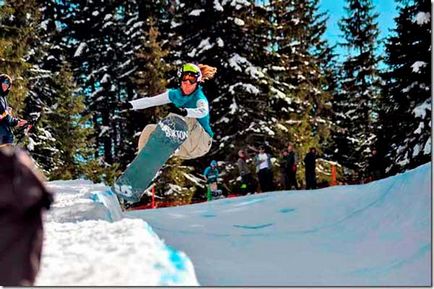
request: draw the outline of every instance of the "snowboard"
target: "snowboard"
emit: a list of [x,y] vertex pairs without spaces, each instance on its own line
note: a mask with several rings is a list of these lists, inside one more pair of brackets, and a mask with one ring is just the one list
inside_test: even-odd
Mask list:
[[172,114],[163,119],[157,124],[156,128],[149,137],[148,141],[135,158],[119,178],[115,182],[112,189],[119,197],[129,202],[138,202],[145,191],[149,186],[160,169],[170,157],[181,145],[188,138],[188,127],[185,121],[179,116]]

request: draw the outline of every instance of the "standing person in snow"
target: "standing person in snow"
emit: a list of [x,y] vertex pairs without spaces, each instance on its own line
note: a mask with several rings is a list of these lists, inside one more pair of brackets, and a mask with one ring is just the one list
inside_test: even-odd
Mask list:
[[297,163],[297,158],[293,148],[293,144],[291,143],[289,143],[287,148],[288,152],[289,161],[288,162],[288,168],[289,184],[289,188],[291,189],[293,185],[297,191],[298,190],[297,179],[296,181]]
[[282,152],[281,158],[279,164],[280,166],[281,182],[282,189],[287,190],[291,189],[290,188],[289,173],[290,168],[289,164],[290,160],[288,152],[285,148]]
[[316,163],[317,155],[315,147],[311,147],[306,155],[304,159],[305,167],[305,172],[306,188],[307,190],[312,189],[316,189],[317,184],[316,179]]
[[[132,109],[137,110],[166,104],[170,104],[170,112],[183,117],[188,126],[189,135],[186,140],[175,153],[174,155],[184,159],[193,159],[204,155],[210,150],[212,143],[212,138],[214,134],[210,126],[209,106],[208,101],[202,90],[201,83],[214,77],[217,69],[208,65],[188,63],[179,68],[178,74],[180,86],[175,89],[169,89],[163,93],[152,97],[146,97],[119,104],[120,109]],[[150,124],[145,127],[140,136],[138,146],[139,150],[145,146],[151,134],[156,128],[157,124]]]
[[217,165],[217,162],[213,159],[210,164],[204,171],[203,175],[205,176],[207,183],[207,189],[208,187],[207,194],[207,200],[211,200],[214,197],[218,197],[218,195],[222,193],[218,189],[218,181],[219,173]]
[[42,175],[38,170],[26,152],[18,148],[10,146],[0,148],[0,161],[2,165],[0,167],[0,286],[29,286],[33,285],[39,269],[43,242],[43,213],[48,209],[53,200],[52,193],[48,191],[44,184],[44,180]]
[[248,157],[245,151],[246,150],[241,149],[237,152],[239,157],[237,161],[237,165],[241,179],[242,185],[243,188],[244,185],[245,189],[244,193],[246,194],[250,193],[252,194],[256,192],[257,183],[253,176],[253,175],[247,163]]
[[17,118],[12,117],[12,108],[9,107],[6,98],[8,94],[12,87],[12,80],[9,75],[4,74],[0,74],[0,85],[1,83],[0,92],[0,146],[11,145],[13,142],[14,137],[11,128],[17,126],[21,127],[25,125],[28,121]]
[[378,180],[384,177],[384,161],[380,156],[378,153],[377,149],[375,147],[371,147],[371,156],[368,161],[367,173],[368,177],[368,181],[371,181]]
[[260,185],[262,192],[272,191],[273,189],[273,181],[272,168],[271,159],[270,155],[265,152],[265,148],[264,146],[260,146],[259,148],[259,152],[256,157],[256,164],[258,175],[258,177]]

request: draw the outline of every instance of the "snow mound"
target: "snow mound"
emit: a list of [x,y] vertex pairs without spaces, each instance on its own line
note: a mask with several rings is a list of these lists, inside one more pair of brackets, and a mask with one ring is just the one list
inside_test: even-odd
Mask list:
[[121,212],[115,196],[107,191],[107,187],[101,184],[96,185],[88,181],[82,180],[56,181],[48,184],[49,188],[56,192],[55,201],[51,209],[46,216],[44,245],[40,272],[36,281],[36,286],[182,286],[197,286],[198,284],[192,263],[186,255],[168,246],[157,236],[149,225],[143,219],[124,218]]

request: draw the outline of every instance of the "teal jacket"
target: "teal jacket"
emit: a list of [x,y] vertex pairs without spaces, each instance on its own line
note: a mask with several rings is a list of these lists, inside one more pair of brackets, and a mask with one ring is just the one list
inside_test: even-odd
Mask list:
[[218,182],[217,181],[219,175],[219,172],[217,168],[214,169],[210,166],[205,169],[204,173],[203,173],[207,180],[207,184],[208,183]]
[[[180,88],[173,89],[169,89],[168,92],[170,101],[178,108],[197,108],[197,103],[200,99],[208,104],[208,101],[202,90],[202,86],[198,86],[198,88],[191,94],[187,96],[183,95],[183,94]],[[202,118],[198,118],[198,121],[207,133],[212,137],[215,135],[211,128],[210,123],[210,116],[208,111],[208,114]]]

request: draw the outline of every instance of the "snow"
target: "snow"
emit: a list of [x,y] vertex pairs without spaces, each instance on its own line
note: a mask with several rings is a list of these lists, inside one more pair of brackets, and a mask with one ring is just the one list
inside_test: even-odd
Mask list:
[[423,153],[425,154],[423,155],[427,155],[431,154],[431,136],[426,143],[424,147]]
[[254,94],[256,95],[260,93],[260,92],[258,88],[251,84],[241,83],[240,82],[230,86],[228,91],[232,94],[236,94],[235,88],[240,87],[242,87],[243,90],[249,93]]
[[214,9],[217,11],[222,11],[220,12],[224,11],[224,9],[220,3],[219,0],[214,0]]
[[101,84],[106,83],[110,80],[110,75],[106,73],[105,73],[100,81]]
[[412,67],[412,71],[416,73],[421,73],[420,70],[421,68],[426,67],[427,63],[423,61],[417,61],[410,67]]
[[420,117],[420,118],[424,119],[427,111],[431,111],[431,98],[427,99],[421,104],[417,106],[413,109],[413,112],[416,117]]
[[430,13],[428,12],[418,12],[415,18],[415,20],[418,25],[422,25],[430,22]]
[[424,123],[422,122],[420,122],[418,127],[414,132],[414,134],[421,134],[424,127]]
[[77,49],[76,50],[74,54],[74,57],[79,57],[87,47],[87,44],[85,42],[81,42]]
[[242,19],[238,18],[235,18],[234,21],[235,24],[239,26],[244,26],[245,24],[245,23]]
[[206,12],[205,11],[204,9],[196,9],[194,10],[193,10],[187,15],[192,16],[199,16],[202,12]]
[[245,71],[247,75],[249,75],[254,79],[256,79],[264,77],[264,73],[259,68],[255,66],[251,63],[244,57],[243,57],[236,53],[234,53],[229,60],[229,64],[234,70],[239,71]]
[[230,109],[229,114],[235,114],[238,110],[239,109],[235,98],[232,98],[232,103],[229,107]]
[[109,126],[101,126],[101,131],[98,136],[99,137],[101,137],[105,134],[109,132],[111,127]]
[[224,47],[224,42],[219,36],[216,41],[217,41],[218,48],[219,47]]
[[194,286],[198,285],[191,262],[185,254],[165,245],[158,237],[147,223],[139,218],[119,218],[120,209],[110,205],[110,201],[114,197],[103,192],[106,188],[102,185],[96,185],[84,180],[49,182],[49,188],[57,193],[53,207],[46,216],[44,245],[40,271],[35,286],[174,286]]
[[104,185],[82,180],[50,182],[49,187],[57,193],[53,209],[47,213],[41,271],[36,281],[36,286],[147,286],[184,285],[219,286],[403,286],[409,287],[431,286],[431,162],[400,175],[362,185],[340,186],[308,191],[278,191],[185,206],[121,213],[115,197],[107,191]]

